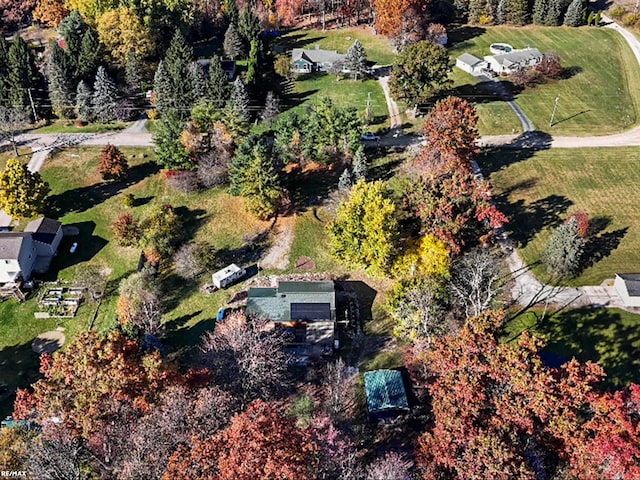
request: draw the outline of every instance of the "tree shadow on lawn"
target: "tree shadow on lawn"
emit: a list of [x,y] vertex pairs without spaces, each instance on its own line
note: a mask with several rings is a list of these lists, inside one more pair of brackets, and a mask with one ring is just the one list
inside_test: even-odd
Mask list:
[[495,198],[496,206],[511,220],[506,226],[507,232],[513,241],[522,248],[526,246],[534,237],[537,233],[546,228],[554,228],[562,223],[564,215],[573,202],[565,196],[555,195],[550,195],[542,199],[537,200],[526,206],[523,199],[510,203],[507,196],[500,195]]
[[536,131],[522,133],[509,143],[505,145],[485,147],[477,158],[477,162],[484,176],[488,178],[494,173],[510,166],[533,158],[536,152],[542,150],[546,150],[551,148],[552,137],[545,132]]
[[48,200],[47,210],[46,215],[55,218],[59,218],[71,212],[83,212],[100,204],[129,187],[136,184],[145,178],[158,172],[160,167],[152,162],[147,162],[131,168],[126,178],[121,181],[100,183],[68,190],[64,192],[50,196]]
[[285,111],[292,109],[306,102],[309,97],[310,97],[319,91],[318,89],[313,89],[304,92],[300,92],[288,93],[285,98],[283,105],[285,107]]
[[599,261],[607,257],[617,248],[629,229],[629,226],[609,232],[602,232],[611,222],[610,218],[606,217],[596,217],[589,222],[589,231],[582,258],[581,267],[585,269],[593,265]]
[[447,34],[448,38],[448,47],[465,48],[473,45],[472,43],[467,41],[486,33],[486,29],[481,27],[464,25],[450,29]]
[[580,362],[590,360],[599,363],[608,374],[604,386],[620,388],[629,384],[640,382],[640,316],[623,318],[618,312],[613,312],[607,309],[580,309],[561,312],[548,317],[536,326],[537,330],[549,339],[544,351],[567,357],[575,356]]
[[40,365],[40,356],[31,349],[31,341],[23,344],[7,346],[0,350],[0,386],[6,388],[14,393],[9,393],[0,400],[0,419],[4,419],[7,415],[11,415],[13,408],[13,403],[15,399],[15,388],[25,388],[42,377],[39,371]]
[[[68,236],[63,238],[58,249],[58,255],[54,258],[48,271],[42,275],[42,279],[51,281],[56,280],[60,271],[80,263],[89,261],[93,258],[107,245],[108,241],[102,237],[94,235],[96,224],[92,221],[86,221],[77,223],[67,224],[64,226],[76,227],[80,233],[76,236]],[[76,241],[78,245],[75,253],[70,253],[70,248]]]
[[303,33],[287,33],[287,35],[279,38],[277,42],[278,52],[281,53],[285,53],[295,48],[303,48],[308,45],[314,43],[318,43],[327,37],[324,36],[309,38],[307,33],[305,33],[298,29],[294,29],[289,32],[296,32],[300,31]]

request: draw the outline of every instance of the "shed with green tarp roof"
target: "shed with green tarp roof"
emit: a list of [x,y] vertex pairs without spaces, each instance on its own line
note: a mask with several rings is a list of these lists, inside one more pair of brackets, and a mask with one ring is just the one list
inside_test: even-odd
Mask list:
[[377,419],[404,411],[409,411],[409,406],[401,372],[394,370],[388,370],[377,370],[364,373],[364,377],[365,391],[370,418]]

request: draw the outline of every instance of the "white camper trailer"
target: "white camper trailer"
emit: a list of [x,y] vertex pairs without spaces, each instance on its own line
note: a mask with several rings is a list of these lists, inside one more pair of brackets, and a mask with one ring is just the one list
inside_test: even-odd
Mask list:
[[232,264],[213,274],[212,277],[213,284],[218,288],[225,288],[237,280],[241,278],[246,274],[246,270],[243,268],[241,268],[235,264]]

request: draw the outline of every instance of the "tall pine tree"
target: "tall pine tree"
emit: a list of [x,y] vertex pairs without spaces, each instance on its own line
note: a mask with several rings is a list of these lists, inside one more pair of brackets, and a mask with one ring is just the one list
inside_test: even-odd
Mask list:
[[117,89],[115,84],[102,65],[98,69],[94,85],[94,91],[92,99],[92,103],[96,119],[102,122],[109,122],[116,119],[115,110],[117,105],[118,95]]
[[93,92],[87,83],[82,79],[77,86],[75,104],[75,113],[78,120],[85,122],[91,122],[94,118],[92,102],[93,96]]
[[251,8],[245,7],[239,17],[237,27],[238,32],[242,38],[246,50],[254,40],[258,40],[261,32],[260,24],[260,20]]
[[155,107],[160,114],[163,114],[175,105],[170,77],[165,65],[164,61],[160,61],[154,77],[153,99]]
[[8,67],[9,100],[12,107],[25,112],[29,104],[28,89],[34,87],[37,79],[37,71],[33,54],[26,43],[20,36],[16,36],[8,51]]
[[230,58],[235,60],[236,58],[243,57],[245,52],[243,41],[234,23],[231,23],[227,29],[224,38],[223,47],[225,54]]
[[505,20],[507,24],[516,25],[526,25],[529,21],[529,8],[527,0],[506,0],[505,11]]
[[539,25],[545,25],[547,20],[550,6],[549,4],[549,0],[534,0],[533,6],[532,23]]
[[78,11],[74,9],[67,17],[63,19],[58,28],[59,32],[66,42],[66,50],[69,56],[71,62],[76,70],[78,67],[78,62],[82,49],[82,44],[83,38],[89,26],[84,21]]
[[191,62],[193,61],[193,48],[188,44],[180,31],[176,30],[166,54],[164,61],[170,84],[172,105],[177,109],[178,114],[182,117],[186,117],[194,101],[189,71]]
[[77,63],[77,78],[87,81],[90,81],[94,78],[101,61],[103,53],[102,46],[97,35],[90,27],[84,34],[82,39],[80,52]]
[[143,92],[143,85],[144,81],[143,74],[143,70],[144,66],[141,60],[133,49],[128,53],[125,65],[125,84],[130,95],[136,98]]
[[60,118],[71,118],[74,114],[74,97],[73,78],[74,76],[72,71],[73,67],[67,55],[57,42],[52,42],[50,55],[47,68],[49,95],[52,105],[53,113]]
[[5,40],[4,35],[0,35],[0,106],[5,106],[9,105],[9,60],[8,56],[9,46],[8,42]]
[[349,72],[352,79],[356,79],[364,77],[367,71],[367,53],[359,40],[355,40],[352,46],[348,50],[345,57],[344,66]]
[[583,23],[585,8],[583,0],[573,0],[569,6],[565,15],[564,21],[564,25],[575,27],[581,26]]
[[192,86],[192,90],[195,102],[198,102],[204,99],[209,99],[210,93],[210,87],[209,80],[205,74],[203,67],[197,62],[192,62],[189,68],[189,80]]
[[237,112],[243,120],[248,121],[250,118],[249,110],[250,98],[245,85],[241,78],[239,76],[234,83],[230,101],[233,110]]
[[277,96],[272,92],[274,91],[269,91],[266,98],[265,103],[265,107],[261,115],[262,120],[270,125],[276,118],[280,112],[280,102]]
[[209,72],[210,94],[210,100],[216,107],[221,108],[223,107],[229,97],[230,91],[230,87],[227,74],[223,69],[220,58],[217,56],[213,56],[210,63]]

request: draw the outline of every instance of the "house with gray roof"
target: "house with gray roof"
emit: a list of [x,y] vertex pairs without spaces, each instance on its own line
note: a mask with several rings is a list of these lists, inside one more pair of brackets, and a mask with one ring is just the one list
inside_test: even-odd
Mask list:
[[34,272],[43,273],[48,269],[53,258],[56,254],[63,236],[62,226],[59,221],[43,217],[29,223],[23,232],[0,232],[0,284],[14,282],[21,279],[26,281],[30,280]]
[[485,56],[484,59],[490,69],[499,74],[511,74],[523,68],[532,67],[539,64],[543,60],[544,56],[538,49],[529,47],[525,49],[513,50],[507,53]]
[[292,72],[297,73],[327,72],[336,64],[343,64],[346,55],[337,53],[337,51],[321,50],[317,44],[315,49],[308,49],[294,48],[292,52]]
[[288,328],[294,339],[289,344],[304,347],[301,354],[307,356],[317,354],[330,353],[337,338],[336,325],[336,300],[335,287],[333,281],[281,281],[276,288],[259,288],[253,287],[249,289],[246,307],[246,313],[248,317],[259,317],[268,319],[280,327]]
[[32,234],[27,232],[0,232],[0,283],[4,283],[15,282],[21,278],[25,280],[29,280],[33,270],[33,266],[36,260],[37,252],[33,239]]

